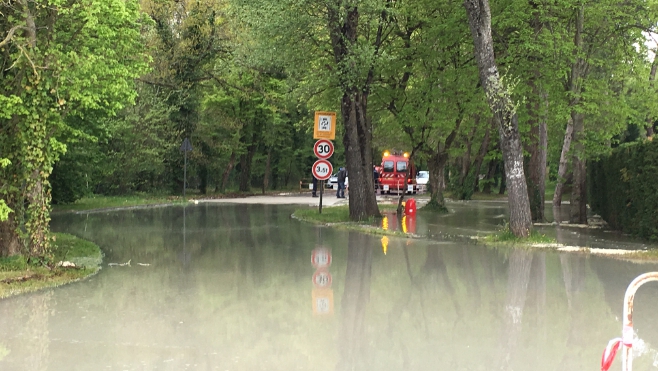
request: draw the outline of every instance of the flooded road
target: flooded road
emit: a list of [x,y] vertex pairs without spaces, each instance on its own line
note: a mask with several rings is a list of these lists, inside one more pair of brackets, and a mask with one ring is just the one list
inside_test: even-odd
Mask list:
[[[609,339],[620,336],[622,299],[626,286],[637,274],[658,270],[657,264],[637,264],[593,256],[499,248],[441,239],[439,235],[479,233],[496,228],[498,216],[504,213],[504,205],[486,205],[470,220],[458,211],[446,217],[417,217],[415,228],[439,236],[433,241],[387,238],[309,225],[290,218],[294,206],[200,204],[196,205],[96,213],[55,215],[52,223],[54,231],[66,231],[97,242],[106,253],[104,267],[96,277],[60,288],[0,301],[0,370],[480,370],[599,370],[602,351]],[[658,284],[648,284],[639,290],[635,303],[636,353],[635,370],[658,370]],[[106,266],[131,261],[130,266]],[[621,369],[617,359],[611,369]]]

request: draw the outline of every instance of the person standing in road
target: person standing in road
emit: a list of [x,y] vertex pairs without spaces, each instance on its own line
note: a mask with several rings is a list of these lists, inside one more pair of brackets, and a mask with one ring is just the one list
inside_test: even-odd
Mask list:
[[337,178],[337,184],[338,184],[336,197],[339,198],[345,198],[345,180],[347,176],[347,173],[344,167],[341,167],[338,173]]
[[377,170],[376,165],[373,165],[373,170],[374,186],[375,192],[376,192],[378,188],[379,178],[379,173]]
[[312,188],[312,197],[318,197],[317,194],[318,179],[314,176],[313,175]]

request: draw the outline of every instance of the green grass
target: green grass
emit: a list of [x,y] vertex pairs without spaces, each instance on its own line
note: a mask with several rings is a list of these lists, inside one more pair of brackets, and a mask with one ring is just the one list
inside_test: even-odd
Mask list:
[[537,230],[532,230],[529,237],[525,238],[520,238],[514,235],[507,225],[500,229],[501,230],[496,233],[487,236],[483,238],[484,243],[523,244],[556,243],[556,240],[538,232]]
[[182,203],[185,201],[179,196],[163,196],[140,194],[127,196],[107,196],[97,195],[83,198],[71,204],[54,205],[52,210],[56,212],[67,211],[75,211],[99,209],[137,206],[163,204]]
[[299,209],[292,214],[296,217],[302,220],[321,224],[338,223],[343,223],[350,222],[349,215],[349,206],[345,205],[344,206],[326,207],[322,209],[322,213],[318,213],[318,207]]
[[[53,245],[53,263],[51,268],[41,264],[29,264],[23,256],[17,256],[0,259],[0,281],[5,281],[0,283],[0,298],[4,298],[25,293],[59,286],[82,279],[94,274],[99,270],[102,259],[102,254],[99,246],[71,235],[56,233]],[[77,268],[54,267],[58,261],[69,261],[75,263]]]

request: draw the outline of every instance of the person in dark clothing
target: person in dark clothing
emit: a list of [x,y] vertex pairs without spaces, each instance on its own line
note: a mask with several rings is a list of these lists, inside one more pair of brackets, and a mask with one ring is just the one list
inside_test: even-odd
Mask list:
[[318,179],[317,178],[313,176],[312,187],[313,185],[312,192],[312,197],[318,197],[317,194]]
[[377,170],[376,165],[373,165],[373,169],[374,187],[375,191],[377,191],[379,183],[379,173]]
[[347,172],[344,167],[341,167],[338,173],[337,178],[337,184],[338,184],[336,197],[339,198],[345,198],[345,180],[347,176]]

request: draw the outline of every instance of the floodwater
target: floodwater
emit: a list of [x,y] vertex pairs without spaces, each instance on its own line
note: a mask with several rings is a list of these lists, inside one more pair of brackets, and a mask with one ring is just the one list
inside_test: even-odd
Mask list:
[[[512,370],[599,370],[602,351],[609,339],[620,336],[622,301],[626,286],[637,274],[658,270],[657,264],[637,264],[596,256],[489,247],[443,236],[473,234],[496,228],[500,205],[483,204],[479,206],[454,205],[454,214],[435,218],[418,216],[416,227],[436,235],[433,241],[389,238],[309,225],[290,218],[293,206],[207,204],[83,214],[54,215],[52,228],[88,238],[99,244],[106,254],[103,270],[91,279],[47,291],[0,300],[0,370]],[[635,299],[636,370],[658,369],[658,284],[650,283],[640,289]],[[616,360],[611,369],[620,370],[620,361]],[[107,266],[130,261],[130,266]],[[464,215],[478,210],[471,219]]]

